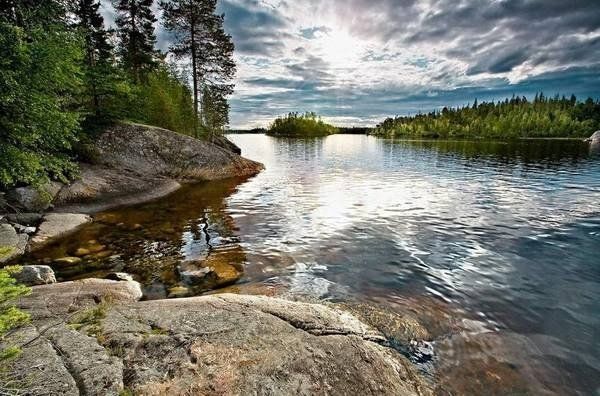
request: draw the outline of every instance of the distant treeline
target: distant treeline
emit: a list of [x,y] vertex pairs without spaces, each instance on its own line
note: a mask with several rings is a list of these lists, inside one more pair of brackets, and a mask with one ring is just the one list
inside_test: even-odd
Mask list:
[[503,101],[478,103],[477,99],[472,105],[455,108],[445,108],[425,114],[388,118],[371,132],[376,135],[442,138],[508,138],[531,137],[585,137],[600,129],[600,102],[590,98],[584,101],[578,101],[574,95],[569,98],[556,96],[549,98],[540,93],[531,101],[524,97],[514,97]]
[[268,134],[276,136],[308,136],[323,136],[338,133],[338,128],[324,122],[318,115],[313,112],[307,112],[303,114],[297,113],[294,112],[274,120],[267,132]]
[[[26,184],[40,185],[51,179],[67,180],[75,173],[76,142],[93,138],[91,131],[116,120],[126,120],[156,125],[200,138],[221,131],[228,123],[229,106],[226,99],[233,90],[232,80],[235,72],[232,39],[223,29],[224,17],[216,12],[216,0],[112,0],[115,11],[115,28],[106,26],[100,10],[101,0],[12,0],[0,2],[0,189]],[[174,40],[167,54],[156,48],[155,26],[158,22]],[[170,57],[179,62],[167,62]],[[157,5],[161,13],[155,13]]]
[[342,134],[370,134],[373,130],[373,128],[365,127],[338,127],[339,133]]
[[267,133],[267,129],[263,128],[254,128],[252,129],[229,129],[226,131],[227,133],[244,134],[263,134]]

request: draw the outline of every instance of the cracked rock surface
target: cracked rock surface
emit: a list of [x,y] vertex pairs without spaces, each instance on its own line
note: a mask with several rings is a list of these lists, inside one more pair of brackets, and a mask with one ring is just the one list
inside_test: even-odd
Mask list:
[[[394,349],[388,347],[383,333],[368,325],[349,312],[327,305],[290,301],[271,297],[225,294],[170,300],[136,301],[139,297],[134,293],[127,293],[130,282],[105,281],[97,283],[88,281],[84,288],[77,281],[52,294],[52,285],[36,287],[32,296],[23,299],[22,306],[32,313],[34,326],[19,334],[22,339],[42,334],[39,338],[25,347],[23,355],[16,367],[33,384],[43,382],[56,385],[51,390],[61,394],[115,395],[125,389],[137,395],[177,395],[181,394],[216,395],[309,395],[332,394],[389,395],[426,395],[432,393],[412,364]],[[94,319],[73,330],[71,318],[83,309],[89,311],[101,306],[109,307]],[[47,367],[41,372],[36,369],[26,369],[34,356]],[[51,394],[46,387],[42,389],[32,387],[30,395]]]

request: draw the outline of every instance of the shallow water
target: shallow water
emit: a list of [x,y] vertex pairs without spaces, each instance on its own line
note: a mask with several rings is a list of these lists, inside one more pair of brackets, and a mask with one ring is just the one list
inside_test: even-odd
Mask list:
[[[98,214],[97,221],[73,236],[37,254],[31,259],[50,262],[58,257],[73,256],[78,248],[82,261],[76,264],[51,263],[63,279],[102,275],[114,270],[132,273],[144,284],[147,298],[196,294],[237,281],[237,289],[257,288],[338,301],[369,302],[390,310],[415,312],[432,332],[432,343],[425,346],[425,359],[417,359],[424,371],[442,383],[439,394],[593,394],[600,391],[600,155],[581,142],[536,140],[510,143],[425,141],[395,141],[355,135],[341,135],[315,139],[279,139],[258,135],[230,135],[246,157],[265,163],[266,171],[247,181],[234,180],[188,186],[163,200]],[[181,281],[177,268],[183,261],[219,267],[225,275],[194,287]]]

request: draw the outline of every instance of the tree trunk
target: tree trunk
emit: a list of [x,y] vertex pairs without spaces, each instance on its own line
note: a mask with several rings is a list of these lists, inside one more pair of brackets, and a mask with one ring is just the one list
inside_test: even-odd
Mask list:
[[198,136],[198,121],[199,117],[198,88],[197,63],[197,59],[195,37],[195,30],[194,21],[192,21],[191,26],[191,47],[192,69],[193,79],[194,113],[194,132],[197,138]]

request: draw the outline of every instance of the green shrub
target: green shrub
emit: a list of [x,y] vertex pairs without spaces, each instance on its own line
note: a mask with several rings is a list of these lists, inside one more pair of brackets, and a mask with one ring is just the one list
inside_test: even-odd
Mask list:
[[[21,270],[19,267],[12,266],[0,269],[0,342],[3,342],[6,335],[10,330],[23,325],[29,321],[29,315],[17,308],[14,304],[15,300],[19,297],[30,293],[30,288],[17,284],[17,281],[10,275]],[[11,346],[0,349],[0,363],[4,360],[13,357],[19,353],[19,348]]]
[[149,73],[146,82],[142,84],[133,84],[121,90],[121,95],[111,106],[115,109],[111,111],[117,118],[157,126],[191,136],[196,136],[195,127],[196,119],[191,92],[183,76],[179,74],[174,66],[163,63],[158,66],[156,70]]

